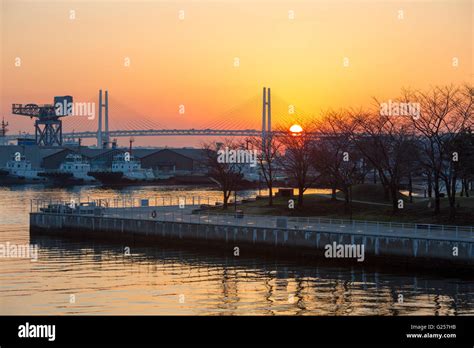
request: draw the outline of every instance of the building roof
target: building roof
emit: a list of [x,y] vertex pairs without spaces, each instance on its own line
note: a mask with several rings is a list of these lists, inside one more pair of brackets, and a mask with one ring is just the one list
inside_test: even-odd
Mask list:
[[[173,152],[177,154],[191,159],[195,161],[201,161],[205,160],[206,156],[205,154],[205,150],[201,149],[189,148],[164,148],[162,149],[156,149],[143,156],[142,155],[141,158],[145,157],[158,152],[167,151]],[[140,157],[139,155],[136,157]]]
[[112,150],[113,149],[108,149],[90,148],[86,146],[81,146],[80,148],[76,146],[77,147],[69,147],[67,148],[83,156],[88,158],[92,158],[103,154],[108,152]]
[[[71,146],[57,147],[39,147],[35,145],[24,146],[14,145],[5,145],[0,147],[0,167],[6,167],[6,163],[13,158],[13,155],[17,152],[19,152],[27,158],[31,163],[33,168],[40,168],[44,158],[57,154],[63,151],[70,151],[80,154],[89,159],[102,159],[110,161],[113,155],[128,151],[128,148],[102,149],[95,148]],[[140,159],[162,151],[170,151],[182,156],[189,158],[195,161],[202,161],[206,159],[205,151],[207,150],[192,148],[134,148],[132,151],[132,155]]]
[[[157,148],[155,149],[137,148],[133,148],[132,151],[132,155],[138,158],[142,158],[148,156],[152,154],[164,150],[162,149]],[[129,149],[124,149],[124,151],[127,151]]]
[[0,146],[0,167],[6,167],[6,163],[11,160],[16,152],[20,152],[25,159],[30,161],[33,168],[40,168],[43,158],[54,154],[60,152],[64,150],[64,148],[43,148],[33,145],[29,146],[10,145]]

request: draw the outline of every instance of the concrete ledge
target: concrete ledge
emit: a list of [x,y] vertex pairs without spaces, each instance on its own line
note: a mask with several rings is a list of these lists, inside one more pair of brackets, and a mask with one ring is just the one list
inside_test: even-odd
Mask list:
[[[297,255],[310,255],[324,258],[325,246],[334,242],[338,244],[359,244],[364,245],[365,253],[365,262],[380,261],[385,262],[394,259],[407,263],[428,263],[429,267],[436,267],[440,265],[467,268],[474,267],[473,253],[474,249],[474,243],[431,239],[380,236],[324,231],[310,231],[291,229],[268,228],[245,226],[234,226],[165,221],[143,220],[109,217],[101,217],[36,213],[30,213],[30,233],[58,235],[64,237],[96,239],[106,239],[118,242],[133,240],[139,240],[159,243],[164,240],[185,244],[208,245],[227,248],[236,246],[241,247],[245,246],[260,250],[272,250],[277,253],[289,253]],[[453,247],[458,247],[458,256],[453,256]]]

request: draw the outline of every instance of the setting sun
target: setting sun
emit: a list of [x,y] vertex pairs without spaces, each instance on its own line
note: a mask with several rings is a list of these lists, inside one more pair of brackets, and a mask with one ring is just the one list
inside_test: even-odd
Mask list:
[[295,124],[290,127],[289,131],[294,134],[299,134],[303,132],[303,130],[301,126],[297,124]]
[[[408,343],[469,344],[474,337],[474,278],[474,98],[474,0],[200,0],[0,0],[0,325],[2,329],[0,345],[147,345],[156,343],[189,344],[251,341],[259,345],[314,343],[399,346]],[[176,323],[188,331],[176,336]]]

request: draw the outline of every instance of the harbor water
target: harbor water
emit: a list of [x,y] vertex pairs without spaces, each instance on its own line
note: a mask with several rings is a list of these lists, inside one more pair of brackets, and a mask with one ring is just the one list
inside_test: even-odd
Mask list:
[[[192,196],[208,197],[212,200],[220,197],[220,192],[203,187],[174,186],[113,189],[106,189],[89,186],[70,188],[54,188],[38,185],[0,188],[0,245],[37,245],[37,259],[25,258],[0,258],[0,314],[145,314],[168,315],[461,315],[474,314],[474,280],[404,270],[380,272],[362,265],[347,266],[312,263],[308,264],[295,260],[284,260],[253,256],[225,254],[210,247],[209,250],[161,246],[131,246],[84,240],[63,239],[54,237],[30,237],[28,219],[31,199],[49,199],[53,200],[114,198],[118,196],[141,198]],[[241,197],[256,195],[256,191],[242,192]]]

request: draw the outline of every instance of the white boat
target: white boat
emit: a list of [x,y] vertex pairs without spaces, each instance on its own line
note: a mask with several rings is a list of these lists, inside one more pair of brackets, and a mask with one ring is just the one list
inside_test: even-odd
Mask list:
[[91,176],[87,174],[91,169],[90,163],[86,160],[81,155],[77,154],[69,154],[65,157],[65,161],[59,166],[59,171],[63,173],[70,173],[76,179],[86,181],[92,181],[96,180]]
[[89,172],[90,175],[105,185],[122,185],[147,184],[153,184],[158,180],[155,176],[152,169],[143,169],[139,160],[133,156],[132,156],[127,153],[115,155],[112,161],[111,168],[108,170],[98,170]]
[[124,154],[115,155],[112,162],[112,172],[122,172],[124,178],[132,180],[151,180],[155,179],[152,169],[147,169],[141,168],[141,164],[139,160],[132,155]]
[[12,175],[25,178],[26,179],[42,179],[37,175],[41,172],[33,168],[30,161],[26,160],[25,156],[21,155],[20,156],[14,155],[12,159],[6,163],[6,168],[9,172],[11,176]]
[[28,160],[26,160],[25,156],[18,153],[13,155],[11,160],[6,163],[6,167],[2,170],[1,169],[2,174],[0,177],[0,183],[6,184],[29,183],[41,183],[47,180],[41,176],[42,171],[37,170],[32,168],[32,163]]

